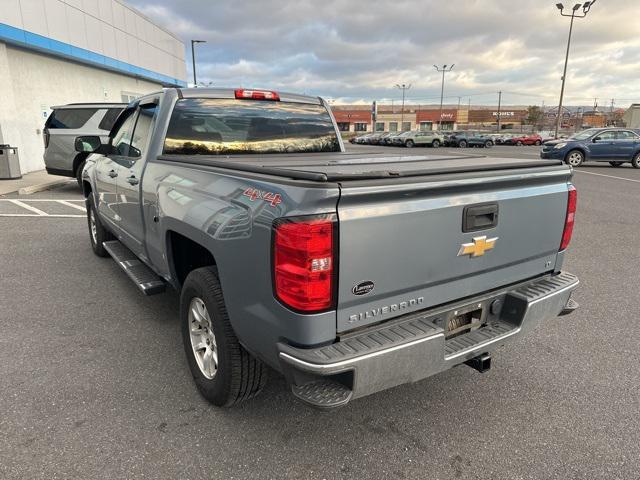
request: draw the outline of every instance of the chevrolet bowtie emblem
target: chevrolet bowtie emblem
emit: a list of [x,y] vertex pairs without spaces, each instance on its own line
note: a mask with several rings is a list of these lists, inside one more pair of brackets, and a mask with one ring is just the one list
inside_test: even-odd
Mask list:
[[486,251],[493,249],[498,238],[498,236],[487,240],[487,236],[482,236],[480,237],[474,237],[473,242],[469,243],[462,244],[460,249],[458,253],[458,256],[470,255],[472,258],[484,255]]

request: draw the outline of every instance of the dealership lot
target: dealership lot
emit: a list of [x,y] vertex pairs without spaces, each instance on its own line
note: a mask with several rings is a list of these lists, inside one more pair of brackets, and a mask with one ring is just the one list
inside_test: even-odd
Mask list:
[[[605,164],[587,164],[573,177],[580,196],[576,229],[565,268],[579,276],[582,283],[575,297],[582,307],[573,315],[547,322],[544,327],[496,352],[492,370],[484,375],[464,367],[355,401],[341,409],[322,413],[295,402],[282,378],[273,375],[263,395],[232,410],[216,410],[199,396],[189,377],[177,319],[177,294],[172,292],[144,298],[112,260],[96,258],[90,249],[81,193],[72,182],[60,188],[29,196],[0,197],[2,277],[0,323],[0,478],[97,478],[362,478],[629,479],[638,477],[640,460],[635,447],[640,441],[640,368],[640,331],[637,327],[638,243],[640,172],[627,166],[615,169]],[[538,158],[537,147],[495,147],[491,149],[389,149],[387,153],[487,154],[496,156]],[[352,146],[352,150],[381,150],[377,147]]]

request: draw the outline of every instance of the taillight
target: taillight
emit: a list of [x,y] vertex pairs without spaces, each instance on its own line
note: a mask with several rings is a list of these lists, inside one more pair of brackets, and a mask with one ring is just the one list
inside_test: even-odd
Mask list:
[[292,309],[306,313],[328,310],[335,306],[336,240],[336,217],[332,214],[280,219],[274,223],[273,248],[273,274],[275,295],[283,303]]
[[247,99],[264,100],[279,101],[280,99],[278,93],[273,91],[256,90],[236,89],[235,92],[235,99]]
[[577,205],[577,191],[574,185],[570,184],[568,191],[568,199],[566,217],[565,224],[560,247],[560,251],[561,251],[567,248],[570,242],[572,235],[574,225],[576,209]]

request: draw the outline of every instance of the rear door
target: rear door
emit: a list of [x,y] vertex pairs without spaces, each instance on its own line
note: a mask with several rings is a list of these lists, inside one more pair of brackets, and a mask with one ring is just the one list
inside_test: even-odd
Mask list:
[[638,146],[640,143],[640,136],[629,130],[622,130],[620,131],[616,131],[616,137],[615,141],[616,147],[616,159],[623,161],[630,161],[637,150]]
[[97,162],[95,183],[98,195],[98,212],[114,226],[120,229],[120,218],[118,212],[118,205],[120,201],[117,190],[117,184],[121,175],[124,177],[127,173],[122,171],[123,165],[127,165],[136,116],[136,109],[127,109],[118,120],[111,134],[111,143],[115,153],[100,158]]
[[470,178],[444,182],[435,179],[425,183],[403,184],[381,183],[368,186],[343,186],[338,207],[340,241],[337,322],[339,332],[390,319],[396,316],[457,300],[553,271],[565,221],[569,170],[562,169],[533,180],[525,174],[505,170],[501,175],[483,177],[475,173]]
[[73,165],[77,153],[75,149],[75,138],[82,135],[91,135],[91,129],[87,130],[86,126],[92,125],[97,128],[98,118],[103,113],[96,108],[56,108],[51,114],[45,123],[44,129],[45,145],[44,160],[47,168],[58,173],[65,173],[70,176],[74,176]]

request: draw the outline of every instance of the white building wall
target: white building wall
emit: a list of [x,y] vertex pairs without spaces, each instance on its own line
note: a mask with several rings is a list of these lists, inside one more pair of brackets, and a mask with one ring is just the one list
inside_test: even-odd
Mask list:
[[0,0],[0,23],[51,39],[101,55],[182,81],[186,80],[185,50],[183,42],[168,31],[156,25],[140,13],[119,0]]
[[0,89],[2,96],[0,103],[0,143],[7,143],[19,148],[20,163],[22,173],[44,169],[42,130],[51,106],[81,102],[120,102],[122,94],[140,95],[160,90],[161,84],[140,79],[51,56],[13,47],[0,42]]

